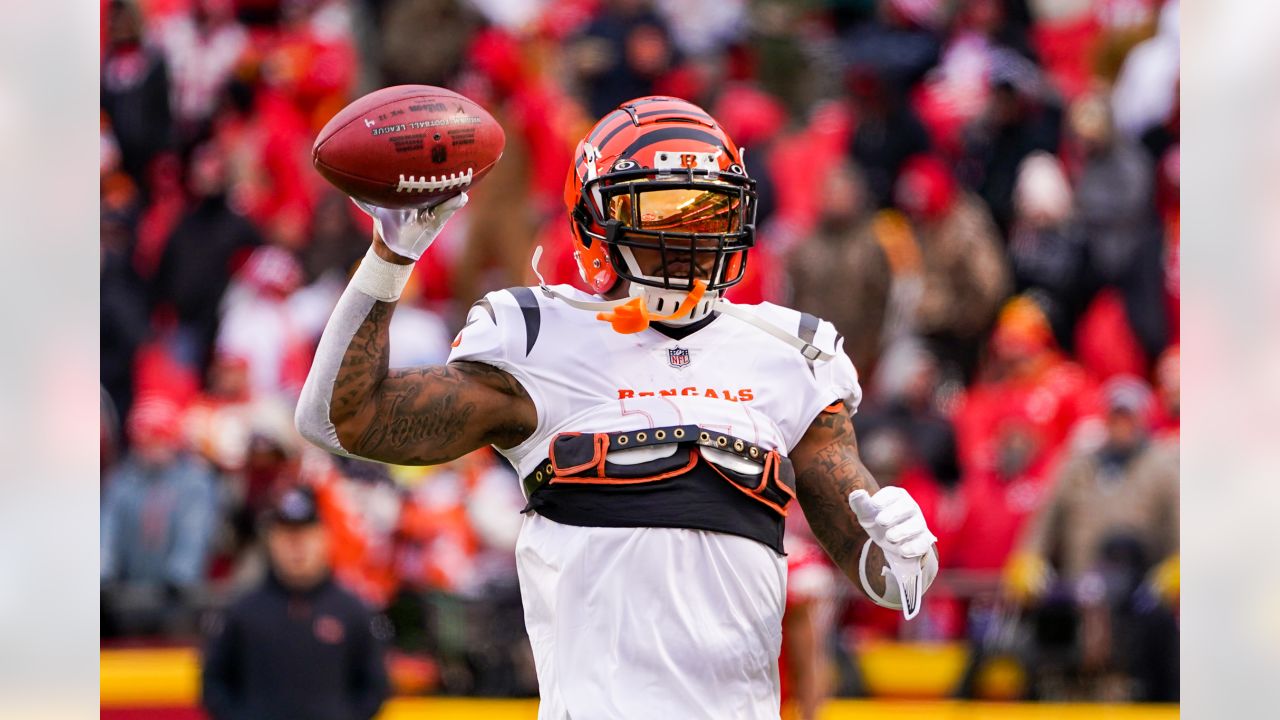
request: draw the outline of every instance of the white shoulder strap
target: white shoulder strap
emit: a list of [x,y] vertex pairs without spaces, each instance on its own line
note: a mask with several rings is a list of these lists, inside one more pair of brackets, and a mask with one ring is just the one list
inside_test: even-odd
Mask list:
[[808,360],[812,361],[816,360],[829,361],[835,356],[823,350],[782,329],[745,308],[728,303],[718,299],[713,309],[753,326],[788,344],[797,350]]

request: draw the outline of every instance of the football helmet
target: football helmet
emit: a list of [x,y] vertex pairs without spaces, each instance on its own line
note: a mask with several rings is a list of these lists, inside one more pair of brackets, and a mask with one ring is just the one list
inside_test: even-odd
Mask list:
[[722,291],[743,279],[749,249],[754,245],[756,197],[755,181],[748,177],[740,151],[716,121],[700,107],[675,97],[651,96],[631,100],[603,117],[577,146],[565,185],[565,200],[570,216],[576,260],[583,280],[598,294],[610,292],[621,279],[631,282],[627,294],[640,298],[652,313],[670,313],[661,321],[675,324],[692,322],[708,315]]

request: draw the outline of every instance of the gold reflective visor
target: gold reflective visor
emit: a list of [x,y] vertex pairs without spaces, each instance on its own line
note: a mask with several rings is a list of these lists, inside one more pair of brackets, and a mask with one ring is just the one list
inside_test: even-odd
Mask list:
[[632,193],[620,193],[609,198],[607,216],[637,229],[694,233],[724,233],[737,232],[740,228],[741,214],[739,210],[741,198],[735,188],[727,186],[724,191],[700,188],[646,189],[637,191],[634,196],[637,205],[633,216]]

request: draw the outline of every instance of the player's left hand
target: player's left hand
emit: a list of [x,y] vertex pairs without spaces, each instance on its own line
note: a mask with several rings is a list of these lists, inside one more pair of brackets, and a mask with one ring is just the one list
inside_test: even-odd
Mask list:
[[859,522],[874,542],[886,553],[892,553],[904,559],[923,557],[937,540],[928,527],[919,505],[906,490],[895,486],[881,488],[874,496],[861,489],[851,493],[847,499]]

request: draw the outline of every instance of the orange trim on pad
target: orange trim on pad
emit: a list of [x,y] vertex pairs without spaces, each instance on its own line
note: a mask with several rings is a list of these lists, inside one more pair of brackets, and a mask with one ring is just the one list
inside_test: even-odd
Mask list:
[[[609,444],[609,438],[607,433],[594,433],[593,438],[593,455],[591,460],[576,466],[565,468],[559,467],[556,462],[555,443],[554,438],[551,445],[550,459],[554,476],[569,475],[591,468],[595,467],[599,476],[604,477],[605,461]],[[579,436],[583,433],[569,432],[557,434],[556,439],[565,436]]]
[[[773,509],[784,517],[788,517],[788,511],[784,508],[735,482],[724,474],[714,463],[708,462],[708,465],[721,477],[733,487],[741,492]],[[764,479],[767,483],[767,474]]]
[[[686,473],[696,465],[700,456],[696,449],[689,450],[690,460],[684,467],[657,475],[638,478],[611,478],[602,476],[597,478],[583,477],[563,477],[558,474],[550,480],[550,484],[580,484],[603,485],[623,485],[636,484],[659,481]],[[601,466],[603,472],[604,465],[602,461]]]

